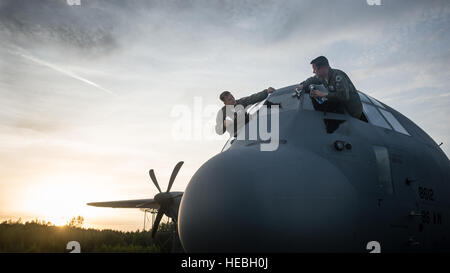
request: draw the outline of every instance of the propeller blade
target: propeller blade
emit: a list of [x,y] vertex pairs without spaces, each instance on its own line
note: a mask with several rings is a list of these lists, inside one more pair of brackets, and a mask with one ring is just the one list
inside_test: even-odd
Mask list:
[[155,221],[152,228],[152,236],[153,240],[155,236],[161,220],[164,214],[164,209],[162,206],[158,211]]
[[171,175],[167,189],[166,193],[167,192],[169,192],[178,173],[180,169],[184,162],[182,161],[181,161],[177,163]]
[[160,193],[161,193],[161,190],[158,183],[153,169],[150,169],[149,174],[155,186],[156,186]]
[[156,202],[157,201],[149,201],[151,202],[147,202],[136,205],[136,208],[145,208],[150,205],[151,205],[155,206]]

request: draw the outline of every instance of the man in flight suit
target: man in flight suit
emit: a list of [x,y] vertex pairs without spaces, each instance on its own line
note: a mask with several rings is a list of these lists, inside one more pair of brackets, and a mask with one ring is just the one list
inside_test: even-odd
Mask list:
[[[324,98],[328,99],[324,103],[326,111],[344,113],[344,109],[353,117],[360,119],[362,115],[362,104],[356,89],[346,73],[340,70],[331,68],[326,57],[320,56],[311,61],[311,63],[315,76],[309,78],[300,84],[298,88],[306,92],[311,92],[311,95],[315,98]],[[312,84],[323,84],[327,89],[329,93],[327,94],[318,90],[309,91],[309,86]]]
[[[236,137],[238,130],[242,126],[249,121],[249,116],[245,108],[250,105],[260,102],[267,98],[268,94],[272,93],[276,90],[270,86],[269,88],[262,91],[254,94],[250,96],[241,98],[236,101],[234,97],[229,91],[225,91],[221,93],[219,98],[224,104],[217,114],[216,120],[216,124],[215,129],[217,134],[221,135],[228,131],[230,135]],[[246,122],[242,124],[237,123],[241,120]],[[239,115],[244,115],[243,117]]]

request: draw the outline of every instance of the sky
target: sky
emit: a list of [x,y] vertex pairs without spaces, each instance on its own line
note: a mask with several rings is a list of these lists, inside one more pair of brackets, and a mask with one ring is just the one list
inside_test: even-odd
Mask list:
[[[450,88],[448,83],[450,79],[450,1],[383,0],[379,1],[353,0],[332,1],[206,0],[80,0],[80,5],[69,5],[67,0],[0,0],[0,219],[43,219],[62,225],[77,214],[85,217],[85,227],[108,228],[131,231],[143,228],[143,213],[136,209],[116,209],[87,207],[86,202],[148,198],[152,198],[157,192],[148,175],[148,169],[153,168],[162,188],[165,189],[174,165],[181,160],[185,162],[173,186],[172,191],[183,191],[196,170],[211,157],[219,153],[227,138],[214,133],[215,114],[221,103],[217,98],[222,91],[229,90],[238,98],[270,87],[279,88],[298,83],[312,75],[310,61],[321,54],[327,56],[332,67],[345,71],[358,89],[382,101],[408,117],[429,134],[449,156],[450,152]],[[177,134],[180,126],[191,130],[181,138]],[[381,6],[367,3],[380,2]]]

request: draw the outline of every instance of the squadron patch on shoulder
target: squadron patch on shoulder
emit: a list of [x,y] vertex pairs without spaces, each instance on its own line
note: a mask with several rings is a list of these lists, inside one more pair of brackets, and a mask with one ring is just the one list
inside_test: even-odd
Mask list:
[[335,82],[340,82],[342,79],[343,78],[339,75],[337,75],[335,79],[337,81]]

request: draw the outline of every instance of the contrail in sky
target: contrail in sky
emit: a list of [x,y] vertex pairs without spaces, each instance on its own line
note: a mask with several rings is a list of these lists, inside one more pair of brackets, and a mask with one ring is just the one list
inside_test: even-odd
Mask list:
[[43,65],[70,77],[81,81],[105,92],[111,95],[117,96],[115,93],[91,81],[79,76],[74,73],[61,68],[57,66],[29,55],[14,51],[9,51],[10,53],[21,56],[22,57],[38,64]]

